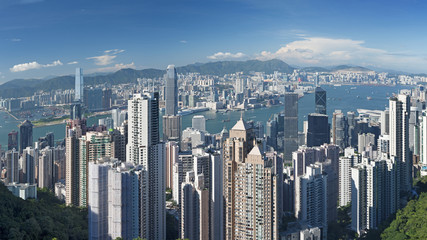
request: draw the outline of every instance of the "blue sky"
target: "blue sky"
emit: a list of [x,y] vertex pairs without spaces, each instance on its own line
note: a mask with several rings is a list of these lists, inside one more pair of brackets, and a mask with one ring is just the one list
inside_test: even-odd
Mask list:
[[328,66],[342,64],[349,64],[427,74],[427,2],[419,0],[379,1],[283,0],[266,0],[262,1],[248,0],[176,0],[172,1],[116,0],[0,0],[0,83],[17,78],[40,78],[48,76],[74,74],[74,67],[82,67],[85,73],[110,72],[126,67],[139,69],[151,67],[165,69],[168,64],[185,65],[190,63],[223,60],[271,59],[277,58],[295,66]]

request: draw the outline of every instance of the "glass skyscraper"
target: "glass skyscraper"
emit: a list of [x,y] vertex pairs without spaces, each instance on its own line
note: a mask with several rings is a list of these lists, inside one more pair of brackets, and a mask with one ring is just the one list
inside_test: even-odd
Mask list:
[[76,68],[75,81],[75,101],[81,101],[83,96],[83,90],[84,86],[83,77],[83,72],[82,68]]

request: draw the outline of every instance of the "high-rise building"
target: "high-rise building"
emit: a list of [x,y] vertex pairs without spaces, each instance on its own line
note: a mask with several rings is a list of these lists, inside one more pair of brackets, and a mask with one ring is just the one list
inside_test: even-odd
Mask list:
[[53,189],[54,185],[53,180],[53,151],[49,147],[45,147],[47,148],[40,150],[39,154],[38,165],[38,187],[41,188]]
[[410,157],[409,144],[409,120],[410,104],[409,95],[400,94],[396,97],[391,97],[389,101],[390,104],[389,109],[389,118],[390,152],[390,156],[396,156],[400,164],[400,183],[400,187],[401,191],[409,192],[412,187],[412,158]]
[[33,143],[33,127],[32,123],[28,120],[25,120],[20,126],[20,153],[22,153],[25,148],[29,146],[30,147],[32,147]]
[[286,93],[284,99],[285,104],[284,115],[284,161],[290,162],[292,159],[292,153],[298,149],[298,93]]
[[267,145],[273,148],[273,149],[277,149],[277,128],[277,122],[274,120],[269,120],[266,125],[266,129]]
[[79,151],[79,139],[84,133],[85,129],[84,125],[81,125],[81,120],[73,120],[68,122],[66,128],[65,145],[66,159],[65,164],[66,174],[65,178],[66,186],[66,204],[69,205],[79,206],[79,177],[80,169],[79,162],[80,164]]
[[278,184],[276,162],[266,156],[254,142],[254,135],[251,128],[241,118],[230,131],[230,137],[224,143],[223,149],[224,159],[223,189],[225,214],[224,218],[225,224],[225,239],[278,239],[278,222],[281,218],[281,214],[278,210],[278,199],[277,192]]
[[354,154],[354,148],[353,150],[353,154],[346,154],[346,155],[339,158],[339,206],[342,207],[348,205],[351,201],[351,170],[354,165],[358,163],[361,156],[360,154]]
[[166,180],[165,178],[166,184],[166,188],[174,189],[173,184],[173,166],[178,160],[179,147],[177,143],[175,142],[167,142],[166,145],[166,163],[165,167],[166,171]]
[[389,112],[388,107],[387,109],[381,112],[381,119],[380,117],[381,125],[381,135],[388,135],[389,133]]
[[315,90],[315,113],[322,114],[327,114],[326,109],[326,103],[327,99],[326,95],[326,91],[320,87],[316,87]]
[[210,199],[210,232],[211,236],[210,239],[215,240],[222,240],[224,237],[224,226],[223,189],[223,160],[221,152],[215,152],[210,154],[211,161],[210,164]]
[[307,147],[318,146],[322,145],[325,143],[329,143],[330,141],[330,135],[328,119],[328,115],[313,113],[312,113],[308,115],[308,117],[307,142]]
[[81,102],[83,97],[84,82],[83,77],[83,72],[82,68],[76,68],[75,81],[75,96],[74,100],[77,102]]
[[209,239],[210,235],[209,230],[210,230],[209,219],[210,214],[209,209],[209,190],[204,187],[204,183],[203,174],[198,175],[194,177],[194,172],[188,172],[186,175],[186,180],[182,184],[181,189],[182,193],[181,198],[181,225],[180,230],[182,239],[194,239],[196,240]]
[[127,153],[127,161],[142,166],[140,194],[141,194],[141,207],[140,214],[144,217],[140,219],[140,237],[150,239],[164,239],[166,234],[165,223],[166,219],[165,204],[165,145],[159,142],[159,95],[156,91],[155,93],[135,94],[132,99],[128,101],[128,111],[129,117]]
[[89,162],[88,195],[88,206],[89,214],[88,218],[89,224],[89,239],[115,239],[118,237],[125,239],[134,239],[139,237],[139,223],[142,216],[139,214],[140,204],[140,191],[139,193],[140,180],[142,170],[131,163],[119,163],[109,158],[103,158],[93,162]]
[[6,181],[7,184],[14,183],[19,183],[19,152],[14,149],[7,151],[5,155],[6,155],[6,172],[7,176]]
[[12,130],[8,135],[8,150],[10,150],[14,149],[18,150],[18,132],[17,132],[14,130]]
[[81,105],[80,103],[75,103],[70,106],[70,119],[74,120],[77,119],[81,119],[82,116]]
[[192,119],[192,127],[193,129],[197,129],[201,131],[206,131],[206,126],[205,128],[206,122],[206,120],[204,116],[202,115],[194,115]]
[[312,164],[306,167],[306,173],[296,179],[295,194],[295,216],[299,221],[307,222],[310,226],[322,228],[322,239],[327,240],[327,230],[328,217],[327,209],[328,204],[327,189],[327,181],[328,175],[323,173],[320,165]]
[[343,151],[347,146],[348,148],[348,123],[347,119],[341,111],[342,110],[337,110],[333,113],[332,126],[332,143],[339,146]]
[[165,87],[166,85],[165,92],[165,115],[177,115],[178,111],[178,85],[177,81],[178,79],[175,67],[174,65],[169,65],[167,68],[165,78]]
[[171,141],[180,142],[181,140],[181,116],[179,115],[165,115],[164,114],[162,123],[163,129],[163,139],[166,143],[166,141]]
[[385,220],[391,215],[397,211],[400,199],[399,178],[399,164],[393,156],[391,159],[379,159],[374,161],[364,158],[362,162],[354,166],[351,170],[352,185],[351,192],[351,217],[352,219],[351,224],[352,230],[356,231],[359,235],[370,229],[376,229]]
[[19,182],[24,183],[33,184],[35,183],[36,173],[36,163],[38,159],[38,152],[35,148],[28,147],[23,151],[22,160],[22,175],[23,179]]

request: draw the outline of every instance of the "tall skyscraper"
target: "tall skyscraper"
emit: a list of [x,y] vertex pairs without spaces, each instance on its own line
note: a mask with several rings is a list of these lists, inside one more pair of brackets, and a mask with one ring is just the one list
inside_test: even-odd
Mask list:
[[332,126],[332,143],[338,145],[343,151],[347,146],[348,148],[348,141],[349,143],[348,136],[348,122],[346,116],[340,111],[342,110],[337,110],[333,113]]
[[166,188],[174,189],[173,188],[173,166],[178,160],[179,147],[177,143],[175,142],[167,142],[166,145]]
[[328,115],[313,113],[308,115],[308,120],[307,141],[307,146],[311,147],[314,146],[319,146],[330,142],[330,135],[328,119]]
[[47,148],[41,150],[39,154],[38,165],[38,186],[39,188],[43,188],[52,189],[54,185],[53,180],[53,151],[49,147],[45,147]]
[[84,133],[85,129],[80,120],[72,120],[67,123],[66,130],[65,142],[66,154],[66,159],[65,163],[66,175],[65,179],[66,181],[66,204],[69,205],[79,206],[79,175],[80,171],[79,144],[79,139]]
[[20,126],[20,153],[22,153],[25,148],[29,146],[30,147],[32,147],[33,143],[33,127],[32,123],[28,120],[25,120]]
[[142,217],[140,220],[140,237],[148,239],[165,239],[166,230],[165,205],[165,145],[159,142],[159,95],[156,91],[155,93],[135,94],[132,99],[128,101],[129,126],[128,131],[127,161],[142,166],[140,194],[141,194],[141,206],[140,213]]
[[35,182],[36,171],[35,166],[36,168],[36,163],[38,160],[38,152],[35,148],[28,147],[23,151],[22,160],[23,160],[22,165],[22,170],[23,178],[21,182],[21,183],[25,183],[34,184]]
[[8,135],[8,150],[10,150],[14,149],[18,150],[18,132],[17,132],[14,130],[12,130]]
[[165,114],[163,117],[163,141],[175,141],[180,143],[181,139],[181,117],[178,113],[178,90],[177,75],[176,70],[174,65],[168,65],[165,76],[165,92],[164,96],[165,100]]
[[230,137],[224,143],[223,149],[224,159],[224,167],[223,182],[225,217],[225,234],[224,239],[278,239],[278,222],[281,218],[281,214],[278,210],[278,176],[276,162],[266,156],[254,142],[255,138],[252,129],[241,118],[230,131]]
[[75,81],[75,96],[74,100],[77,102],[81,102],[83,99],[84,79],[83,81],[83,72],[82,68],[76,68]]
[[165,115],[177,115],[178,111],[178,86],[177,79],[178,81],[176,70],[174,65],[169,65],[167,68],[165,78]]
[[400,186],[401,191],[409,192],[412,187],[412,158],[410,157],[409,144],[409,118],[410,106],[409,95],[400,94],[396,97],[391,97],[389,101],[390,105],[389,108],[389,124],[390,146],[390,155],[396,157],[400,163]]
[[298,149],[298,93],[286,93],[284,99],[285,104],[284,119],[284,161],[290,162],[292,159],[292,153]]
[[326,103],[327,99],[326,95],[326,91],[320,87],[316,87],[315,90],[315,113],[323,114],[327,114],[326,109]]

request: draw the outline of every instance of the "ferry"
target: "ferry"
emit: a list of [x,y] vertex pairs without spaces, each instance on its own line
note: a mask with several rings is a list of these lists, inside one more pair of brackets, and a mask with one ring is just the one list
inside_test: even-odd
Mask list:
[[367,99],[368,100],[372,100],[372,97],[368,96]]

